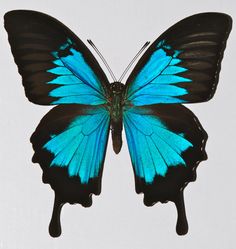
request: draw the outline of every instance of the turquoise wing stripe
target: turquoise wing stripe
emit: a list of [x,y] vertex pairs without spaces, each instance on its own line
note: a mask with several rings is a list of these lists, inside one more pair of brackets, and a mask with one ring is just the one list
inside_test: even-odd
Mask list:
[[51,134],[51,139],[42,147],[54,155],[54,158],[49,166],[54,167],[64,167],[68,169],[68,173],[70,177],[79,176],[82,183],[87,184],[90,178],[98,177],[100,168],[103,162],[106,146],[109,128],[110,118],[108,111],[103,107],[97,107],[96,109],[75,118],[65,130],[59,134]]
[[164,50],[162,49],[157,49],[152,55],[147,63],[140,72],[135,79],[135,80],[132,84],[129,90],[129,94],[131,94],[136,91],[145,84],[149,83],[150,82],[154,79],[167,67],[170,62],[172,58],[171,56],[167,56]]
[[62,86],[55,89],[51,91],[51,96],[59,96],[59,97],[63,96],[68,96],[70,93],[72,96],[81,94],[81,95],[85,94],[89,95],[90,94],[96,96],[100,96],[98,92],[91,93],[91,89],[90,87],[86,85],[81,85],[83,86],[78,87],[78,85],[65,85],[67,86]]
[[165,176],[169,167],[178,167],[182,166],[186,167],[186,164],[181,154],[194,145],[186,139],[184,134],[177,134],[170,130],[162,123],[161,119],[153,115],[146,114],[142,112],[139,112],[137,108],[124,110],[124,123],[126,136],[133,166],[137,176],[144,179],[146,183],[152,183],[156,175]]
[[52,80],[48,82],[48,84],[52,84],[65,85],[83,84],[84,84],[80,79],[72,74],[68,75],[59,76]]
[[171,47],[165,44],[164,40],[157,45],[157,49],[153,53],[148,61],[142,69],[138,74],[128,89],[127,96],[127,101],[136,106],[149,105],[153,104],[166,103],[184,103],[185,101],[179,97],[186,95],[188,92],[185,88],[178,86],[178,83],[188,83],[192,81],[191,79],[177,75],[188,71],[188,69],[178,65],[182,61],[178,57],[181,52],[176,50],[170,55],[169,50],[171,50]]
[[101,83],[91,68],[86,62],[81,52],[77,51],[73,46],[73,43],[69,38],[66,43],[61,46],[57,51],[52,51],[51,53],[55,59],[52,63],[56,66],[46,71],[56,76],[50,81],[46,84],[53,85],[58,85],[58,87],[50,91],[49,94],[50,97],[59,98],[51,103],[54,104],[81,104],[98,105],[106,103],[105,93]]

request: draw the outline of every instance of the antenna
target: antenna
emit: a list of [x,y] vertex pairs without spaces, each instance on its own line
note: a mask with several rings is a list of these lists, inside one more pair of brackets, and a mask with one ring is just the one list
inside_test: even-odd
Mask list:
[[108,70],[111,76],[115,83],[117,80],[114,74],[108,64],[103,56],[92,41],[91,39],[87,39],[87,41],[92,47],[101,59]]
[[121,82],[121,81],[124,77],[128,71],[135,61],[139,56],[145,49],[150,43],[150,41],[147,41],[141,48],[131,61],[126,68],[122,74],[118,81]]

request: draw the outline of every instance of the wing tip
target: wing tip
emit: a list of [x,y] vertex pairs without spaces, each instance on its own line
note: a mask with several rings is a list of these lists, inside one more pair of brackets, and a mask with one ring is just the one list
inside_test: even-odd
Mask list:
[[19,15],[31,13],[40,13],[40,12],[29,10],[21,9],[17,9],[15,10],[11,10],[5,13],[3,17],[4,21],[4,23],[5,29],[6,27],[11,20],[13,18],[17,17]]

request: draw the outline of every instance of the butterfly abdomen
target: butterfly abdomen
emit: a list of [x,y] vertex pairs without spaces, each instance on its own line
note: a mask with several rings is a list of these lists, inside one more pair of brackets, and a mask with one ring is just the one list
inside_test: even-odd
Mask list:
[[111,122],[111,129],[112,137],[113,149],[116,154],[118,154],[120,152],[122,145],[122,130],[123,126],[122,121],[121,119],[120,122]]
[[123,101],[124,85],[119,82],[115,82],[110,84],[110,96],[109,108],[111,119],[111,129],[113,145],[113,149],[116,154],[120,152],[122,145],[122,135],[123,123],[122,119],[123,105]]

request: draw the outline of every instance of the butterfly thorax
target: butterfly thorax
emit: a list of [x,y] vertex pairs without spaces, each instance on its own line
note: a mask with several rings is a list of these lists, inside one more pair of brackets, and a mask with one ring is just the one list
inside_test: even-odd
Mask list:
[[122,112],[124,103],[124,84],[123,84],[119,82],[115,82],[110,84],[110,96],[108,105],[110,113],[111,121],[111,130],[112,134],[113,146],[114,151],[118,154],[120,151],[122,144],[122,138],[121,136],[123,124],[122,123]]
[[119,82],[115,82],[110,84],[110,91],[109,108],[111,118],[114,122],[118,122],[122,117],[123,98],[124,88],[124,84],[123,84]]

